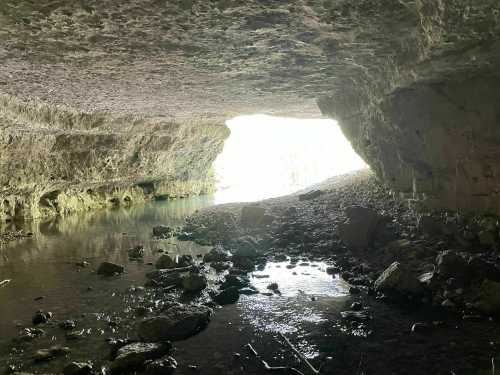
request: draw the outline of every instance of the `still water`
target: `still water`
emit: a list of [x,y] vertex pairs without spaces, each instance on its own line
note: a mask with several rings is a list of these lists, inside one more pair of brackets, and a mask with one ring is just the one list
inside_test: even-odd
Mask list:
[[[182,225],[184,218],[197,210],[214,204],[212,197],[197,197],[183,200],[164,202],[151,202],[140,206],[80,214],[48,221],[27,223],[24,229],[33,233],[32,237],[0,246],[0,280],[11,279],[10,283],[0,289],[0,372],[10,363],[23,363],[26,369],[33,370],[31,356],[34,350],[56,344],[71,346],[71,357],[58,359],[34,368],[43,372],[60,370],[70,360],[104,362],[108,351],[104,338],[134,336],[134,326],[114,324],[129,310],[141,303],[147,290],[135,294],[130,292],[132,286],[145,285],[145,273],[153,269],[152,263],[160,256],[159,249],[175,254],[202,255],[211,249],[189,242],[182,242],[175,239],[157,240],[152,237],[152,227],[159,224],[174,226]],[[339,279],[325,273],[326,264],[319,262],[305,262],[291,269],[289,261],[268,263],[265,269],[251,274],[252,283],[262,294],[243,296],[237,304],[217,309],[208,328],[197,336],[176,344],[177,350],[174,355],[181,364],[177,373],[190,373],[187,365],[198,365],[204,368],[219,369],[233,366],[234,353],[239,352],[246,343],[251,342],[269,352],[280,352],[274,336],[278,332],[292,335],[305,355],[314,359],[319,353],[313,342],[308,342],[306,333],[312,328],[326,322],[325,313],[332,309],[339,309],[346,304],[347,287]],[[46,336],[29,343],[19,343],[13,340],[23,328],[30,327],[33,314],[39,309],[54,312],[54,323],[48,327]],[[103,279],[95,274],[95,269],[104,260],[124,264],[126,273],[116,278]],[[81,339],[74,341],[68,339],[55,322],[65,319],[77,319]],[[144,261],[129,261],[127,250],[137,245],[143,245],[145,249]],[[273,281],[280,285],[281,295],[269,295],[267,287]],[[88,267],[76,266],[83,261],[90,263]]]

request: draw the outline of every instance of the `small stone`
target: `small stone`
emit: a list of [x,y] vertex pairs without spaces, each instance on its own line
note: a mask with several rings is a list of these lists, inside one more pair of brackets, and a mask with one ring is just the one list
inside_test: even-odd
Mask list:
[[76,326],[76,322],[73,320],[65,320],[59,323],[59,327],[65,330],[70,330],[75,328]]
[[145,251],[143,246],[142,245],[138,245],[128,250],[128,255],[130,259],[142,259],[144,256]]
[[416,333],[421,333],[426,332],[430,330],[430,326],[426,323],[416,322],[418,323],[414,323],[411,328],[411,332]]
[[453,308],[457,305],[454,302],[449,299],[445,299],[441,304],[442,307],[449,308]]
[[32,319],[32,323],[35,325],[47,323],[52,317],[52,313],[50,312],[44,312],[40,310],[36,312]]
[[277,291],[279,290],[279,286],[278,284],[274,282],[274,283],[269,284],[267,287],[267,289],[271,290],[276,292]]
[[359,302],[353,302],[350,307],[352,311],[361,311],[363,308],[362,304]]
[[124,272],[124,267],[121,265],[109,262],[102,262],[97,271],[98,276],[99,275],[108,276],[114,276],[112,275],[120,274]]

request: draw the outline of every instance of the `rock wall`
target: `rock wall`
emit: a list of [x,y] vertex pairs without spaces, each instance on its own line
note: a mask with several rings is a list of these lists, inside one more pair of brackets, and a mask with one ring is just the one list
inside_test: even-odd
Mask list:
[[206,192],[212,189],[211,164],[221,149],[229,131],[224,124],[211,122],[185,123],[164,122],[123,116],[118,117],[103,113],[81,113],[70,108],[50,106],[37,101],[23,102],[9,96],[2,96],[0,100],[0,201],[0,218],[9,220],[21,217],[39,217],[118,205],[127,205],[145,199],[163,199]]
[[[339,92],[321,97],[318,102],[324,114],[337,118],[357,152],[366,160],[380,177],[405,197],[415,200],[429,208],[471,210],[500,213],[500,177],[497,166],[500,154],[500,140],[499,136],[500,114],[498,107],[500,96],[500,3],[488,1],[422,1],[386,2],[377,7],[370,1],[343,2],[340,18],[344,19],[362,51],[348,50],[340,53],[350,55],[350,75],[342,76],[338,81]],[[339,72],[346,73],[345,67],[339,67]]]

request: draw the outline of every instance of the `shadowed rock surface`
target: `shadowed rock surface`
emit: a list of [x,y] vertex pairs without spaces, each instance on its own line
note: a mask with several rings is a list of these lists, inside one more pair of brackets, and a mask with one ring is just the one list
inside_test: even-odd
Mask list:
[[[337,119],[355,148],[381,177],[395,189],[434,207],[476,209],[498,212],[497,187],[499,183],[497,168],[499,154],[498,117],[500,46],[500,4],[495,0],[473,1],[453,0],[377,1],[365,0],[238,1],[226,0],[208,2],[199,0],[77,1],[43,0],[1,4],[0,90],[23,100],[35,96],[53,107],[60,104],[70,105],[83,113],[100,111],[173,121],[177,124],[202,119],[219,122],[232,116],[256,112],[301,117],[316,117],[322,114]],[[133,167],[134,155],[149,153],[137,137],[147,140],[152,135],[144,125],[129,130],[126,143],[116,132],[105,141],[116,149],[120,159],[127,155],[126,168]],[[54,124],[49,122],[46,129],[23,133],[23,141],[15,140],[19,150],[29,143],[46,146],[54,144]],[[99,148],[91,135],[76,138],[85,146]],[[153,157],[144,169],[153,169],[162,158]],[[194,148],[200,143],[186,137],[182,141]],[[98,153],[97,159],[102,163],[113,155]],[[197,174],[181,181],[205,179]],[[58,135],[59,144],[71,146]],[[11,137],[8,130],[2,130],[3,137]],[[206,153],[206,161],[211,160],[212,153]],[[181,164],[175,173],[185,170]],[[7,167],[16,163],[6,160]],[[53,156],[64,157],[62,151]],[[224,137],[210,136],[212,140]]]

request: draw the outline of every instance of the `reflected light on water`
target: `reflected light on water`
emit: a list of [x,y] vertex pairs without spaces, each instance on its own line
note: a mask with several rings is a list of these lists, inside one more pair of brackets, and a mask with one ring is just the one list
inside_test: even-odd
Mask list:
[[264,115],[255,115],[251,116],[242,116],[226,122],[232,133],[225,144],[223,151],[215,161],[214,166],[217,181],[217,192],[214,199],[216,204],[240,201],[254,201],[289,194],[331,177],[367,167],[364,161],[357,155],[337,124],[334,120],[319,119],[313,120],[303,120],[273,117]]

